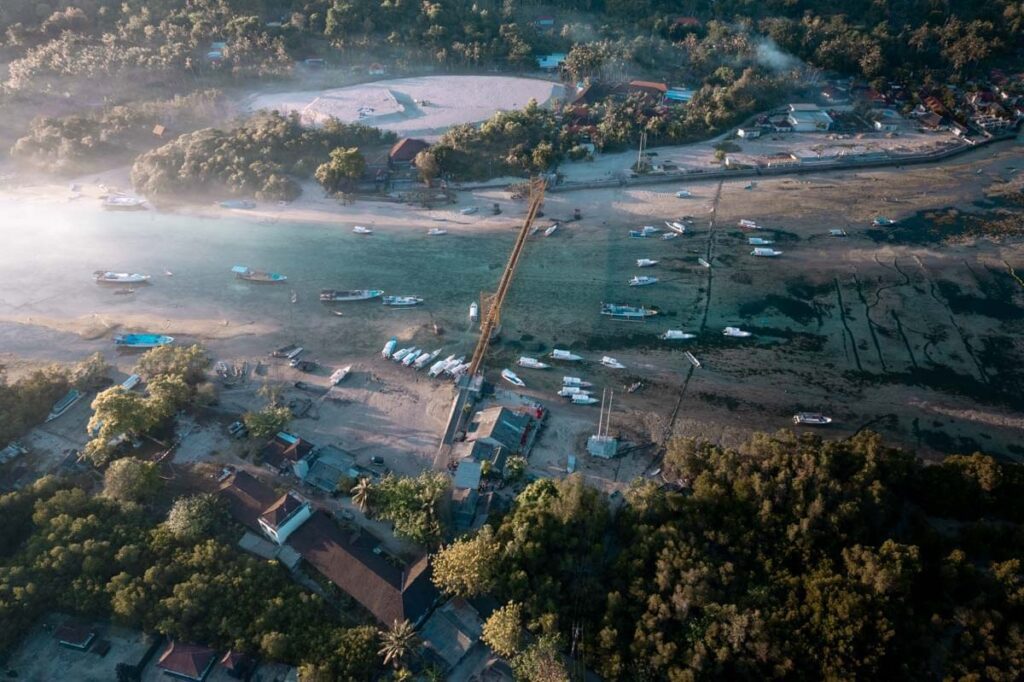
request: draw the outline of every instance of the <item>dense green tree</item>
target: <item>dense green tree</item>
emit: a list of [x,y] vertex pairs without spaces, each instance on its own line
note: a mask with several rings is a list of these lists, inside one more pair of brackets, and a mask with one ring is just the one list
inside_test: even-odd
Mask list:
[[489,526],[484,526],[475,537],[461,539],[442,548],[434,557],[432,565],[432,578],[434,583],[442,592],[459,597],[471,597],[490,592],[494,587],[500,554],[500,549]]
[[162,486],[156,464],[130,457],[126,457],[115,461],[110,464],[104,474],[103,495],[119,502],[141,503],[150,501]]
[[268,438],[284,429],[292,418],[292,414],[289,408],[282,406],[268,406],[256,412],[246,412],[243,416],[243,420],[251,438],[260,440]]
[[167,516],[166,527],[177,538],[194,540],[208,535],[221,521],[223,510],[219,500],[215,496],[208,494],[200,494],[176,498]]
[[365,159],[358,148],[345,148],[339,147],[330,152],[329,160],[318,167],[315,172],[315,178],[329,194],[333,194],[344,191],[349,191],[365,172],[366,168]]
[[483,624],[481,639],[499,655],[506,658],[511,658],[520,652],[522,644],[523,618],[523,610],[521,604],[510,602],[492,613]]

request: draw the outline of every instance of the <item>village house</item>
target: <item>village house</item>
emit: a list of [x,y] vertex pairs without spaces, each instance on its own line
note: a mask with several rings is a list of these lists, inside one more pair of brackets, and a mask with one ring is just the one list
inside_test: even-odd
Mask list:
[[557,71],[565,61],[567,56],[566,53],[552,53],[550,54],[537,57],[538,66],[541,70],[549,72]]
[[199,645],[180,643],[172,640],[158,659],[157,667],[163,670],[165,674],[180,679],[201,682],[206,679],[216,661],[216,651]]
[[668,91],[668,87],[666,83],[638,80],[633,80],[628,83],[628,90],[630,94],[638,93],[650,96],[660,101],[665,96]]
[[454,524],[457,530],[466,530],[471,528],[476,517],[477,509],[480,498],[479,490],[482,476],[482,462],[470,459],[464,459],[458,463],[453,479],[452,492],[452,497]]
[[258,519],[258,524],[265,534],[280,546],[285,540],[311,516],[312,512],[309,503],[293,492],[288,492],[264,510]]
[[283,431],[277,433],[264,447],[261,452],[263,465],[279,473],[284,473],[290,469],[299,479],[303,478],[308,470],[307,458],[314,452],[316,446],[296,435]]
[[54,633],[54,637],[60,645],[81,651],[86,651],[96,638],[96,633],[94,629],[84,625],[69,623],[65,623],[56,629]]
[[303,482],[326,493],[334,493],[337,489],[338,484],[344,479],[351,479],[358,478],[361,471],[355,464],[356,459],[354,455],[331,445],[327,445],[317,450],[316,454],[310,458],[308,473],[303,477]]
[[829,114],[816,105],[807,103],[795,103],[789,105],[789,112],[786,118],[794,132],[816,132],[827,131],[832,127],[833,121]]
[[415,158],[419,152],[429,149],[430,145],[424,140],[413,138],[402,138],[395,143],[388,152],[388,164],[391,169],[409,169],[413,166]]
[[317,511],[299,530],[292,534],[289,543],[311,566],[342,590],[350,595],[387,627],[407,619],[416,626],[428,615],[439,595],[431,580],[430,556],[425,556],[403,568],[393,563],[378,550],[377,543],[357,530],[343,530],[323,512]]

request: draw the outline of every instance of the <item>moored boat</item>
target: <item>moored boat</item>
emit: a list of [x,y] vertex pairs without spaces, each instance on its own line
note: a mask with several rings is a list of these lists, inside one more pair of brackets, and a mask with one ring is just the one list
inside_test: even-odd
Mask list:
[[740,219],[738,222],[738,226],[744,230],[756,230],[761,228],[755,221],[747,219]]
[[398,350],[391,355],[390,359],[391,359],[397,362],[401,360],[412,351],[415,350],[415,347],[407,347]]
[[773,244],[775,242],[773,240],[757,237],[751,237],[747,240],[749,245],[758,246],[768,246]]
[[683,189],[685,190],[680,190],[675,193],[676,198],[688,198],[692,197],[692,193],[690,191]]
[[657,311],[643,307],[631,306],[616,304],[602,303],[600,314],[606,316],[619,320],[632,321],[642,321],[649,317],[657,315]]
[[709,261],[702,257],[697,258],[698,263],[703,267],[708,268],[712,267]]
[[504,369],[500,372],[503,379],[516,386],[525,387],[525,382],[522,381],[515,373],[508,369]]
[[581,356],[574,354],[567,350],[557,349],[553,349],[550,354],[553,359],[567,361],[578,361],[583,360]]
[[440,236],[448,234],[447,230],[440,228],[432,228],[427,231],[428,236]]
[[628,235],[632,238],[650,238],[663,231],[651,225],[646,225],[637,230],[630,230]]
[[697,338],[694,334],[687,333],[681,330],[676,330],[668,330],[663,333],[660,338],[663,340],[687,340]]
[[793,416],[793,422],[797,425],[827,425],[831,423],[832,419],[820,413],[802,412]]
[[661,240],[670,240],[678,238],[680,235],[674,232],[670,232],[662,235]]
[[290,344],[276,350],[271,353],[271,357],[279,358],[292,359],[302,354],[304,350],[303,348],[295,344]]
[[426,353],[417,358],[413,365],[413,366],[417,371],[422,369],[426,366],[434,361],[439,355],[442,349],[439,348],[429,353]]
[[686,230],[686,226],[682,223],[677,221],[665,221],[665,225],[674,232],[680,234],[684,234]]
[[104,284],[136,284],[146,282],[150,280],[151,276],[146,274],[104,271],[97,270],[93,274],[93,278],[97,283]]
[[582,393],[578,393],[571,396],[571,403],[579,405],[592,405],[600,402],[596,398],[590,395]]
[[391,337],[382,349],[381,354],[384,359],[389,359],[394,351],[397,344],[397,337]]
[[686,351],[684,354],[691,363],[695,368],[700,368],[701,364],[694,354],[690,351]]
[[175,340],[171,336],[155,334],[141,333],[133,334],[122,334],[114,336],[114,343],[117,348],[152,348],[171,344]]
[[345,379],[350,373],[353,365],[348,365],[337,370],[331,375],[329,380],[331,385],[337,385]]
[[477,303],[473,301],[469,308],[469,317],[472,322],[476,322],[479,317],[479,307]]
[[737,327],[733,327],[725,327],[723,331],[723,335],[725,336],[737,338],[746,338],[752,336],[752,333],[743,330]]
[[641,268],[648,267],[652,267],[658,264],[659,261],[651,259],[644,258],[636,259],[636,265]]
[[366,226],[357,225],[353,227],[352,232],[356,234],[365,235],[369,235],[373,234],[372,228],[364,227]]
[[384,292],[381,290],[344,290],[322,289],[320,295],[321,302],[342,302],[368,300],[382,296]]
[[47,422],[57,419],[69,409],[83,397],[83,393],[76,389],[72,389],[55,403],[46,419]]
[[609,356],[603,356],[601,360],[601,364],[606,367],[614,369],[624,369],[625,365],[620,362],[616,359]]
[[658,282],[658,278],[649,276],[635,276],[628,281],[629,286],[643,286],[652,285]]
[[410,307],[418,305],[423,302],[424,299],[413,296],[384,296],[382,300],[383,305],[394,307]]
[[886,227],[894,225],[897,222],[886,217],[880,216],[872,220],[872,225],[878,227]]
[[783,252],[770,248],[765,248],[757,247],[751,251],[750,255],[758,257],[776,257],[782,255]]
[[578,377],[568,376],[563,376],[562,380],[563,386],[566,386],[580,388],[588,388],[592,386],[592,383],[585,381]]
[[144,199],[126,196],[107,196],[103,201],[102,207],[107,210],[126,211],[145,210],[146,208]]
[[550,237],[556,231],[560,224],[556,223],[546,229],[544,232],[545,237]]
[[218,202],[220,207],[228,209],[240,209],[244,210],[256,208],[256,204],[254,201],[245,199],[232,199]]
[[521,356],[517,361],[517,365],[527,368],[540,370],[550,368],[549,364],[541,362],[533,357]]
[[416,349],[412,351],[401,360],[402,365],[407,367],[412,366],[412,364],[425,352],[419,349]]
[[282,283],[289,279],[285,275],[278,273],[257,270],[253,270],[246,266],[237,265],[232,268],[232,272],[236,275],[236,278],[259,283]]

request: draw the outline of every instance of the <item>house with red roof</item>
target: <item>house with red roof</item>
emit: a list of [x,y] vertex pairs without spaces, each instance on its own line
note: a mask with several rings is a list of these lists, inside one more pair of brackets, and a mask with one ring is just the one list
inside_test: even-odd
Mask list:
[[216,652],[210,648],[198,645],[177,642],[172,640],[158,659],[157,666],[164,671],[164,674],[180,679],[201,682],[206,679],[217,660]]

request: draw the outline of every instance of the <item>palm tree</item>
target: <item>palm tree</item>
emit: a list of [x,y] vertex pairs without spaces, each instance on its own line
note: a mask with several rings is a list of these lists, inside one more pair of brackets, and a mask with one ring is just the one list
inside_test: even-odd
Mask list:
[[400,622],[395,621],[390,629],[379,633],[382,643],[379,653],[384,659],[385,665],[392,664],[397,670],[404,659],[418,644],[418,637],[411,623],[407,619]]
[[372,484],[369,478],[360,478],[356,485],[351,490],[353,503],[357,505],[361,512],[365,513],[368,506],[372,489]]

